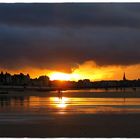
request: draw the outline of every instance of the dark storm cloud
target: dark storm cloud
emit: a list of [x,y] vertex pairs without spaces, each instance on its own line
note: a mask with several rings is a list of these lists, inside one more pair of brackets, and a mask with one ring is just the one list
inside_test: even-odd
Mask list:
[[13,24],[18,26],[22,25],[31,26],[47,26],[49,25],[62,26],[111,26],[140,27],[140,4],[136,3],[138,4],[27,4],[6,4],[0,5],[0,15],[1,23],[9,25]]
[[39,68],[58,69],[64,69],[68,71],[73,67],[80,63],[90,60],[96,61],[98,65],[126,65],[139,64],[140,62],[140,4],[0,4],[0,66],[4,68],[13,69],[18,69],[26,66],[30,66]]

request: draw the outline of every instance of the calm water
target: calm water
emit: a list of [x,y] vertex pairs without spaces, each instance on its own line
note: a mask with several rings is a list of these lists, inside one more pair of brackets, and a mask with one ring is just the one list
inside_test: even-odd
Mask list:
[[[85,97],[87,98],[81,97],[67,97],[63,96],[62,98],[56,97],[49,97],[44,95],[28,96],[20,95],[20,93],[16,95],[0,95],[0,124],[3,123],[11,123],[25,121],[42,120],[49,119],[53,119],[55,115],[66,115],[87,114],[107,114],[111,114],[117,113],[115,114],[122,113],[120,114],[127,113],[140,113],[140,98],[95,98],[89,97],[91,98]],[[71,92],[71,94],[75,94],[72,91]],[[84,90],[85,94],[87,93]],[[74,91],[77,92],[79,91]]]

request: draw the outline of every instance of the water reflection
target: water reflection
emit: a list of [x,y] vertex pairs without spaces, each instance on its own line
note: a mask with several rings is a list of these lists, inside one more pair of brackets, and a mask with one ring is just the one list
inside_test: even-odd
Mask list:
[[59,108],[65,108],[68,104],[68,102],[69,98],[65,97],[60,97],[62,98],[58,97],[51,97],[50,100],[52,102],[54,102],[54,105]]
[[9,107],[7,106],[12,107],[17,105],[20,106],[24,106],[25,101],[29,100],[29,98],[28,97],[20,96],[10,96],[2,95],[4,96],[0,96],[0,107],[4,107],[2,108],[7,107]]
[[83,113],[83,114],[88,113],[92,114],[99,113],[108,113],[117,112],[121,113],[128,112],[133,112],[140,113],[140,98],[126,98],[124,101],[124,98],[93,98],[85,97],[87,98],[81,97],[67,97],[65,96],[61,97],[57,97],[37,96],[22,96],[16,95],[18,96],[1,95],[0,98],[0,113],[18,112],[18,114],[21,113],[30,113],[35,115],[44,114],[42,115],[52,113],[59,113],[59,114],[63,113],[67,114],[66,113],[76,114]]

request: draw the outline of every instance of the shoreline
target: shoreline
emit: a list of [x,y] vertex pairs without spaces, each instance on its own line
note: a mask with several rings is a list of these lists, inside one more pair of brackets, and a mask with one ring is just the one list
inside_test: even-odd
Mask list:
[[95,87],[84,87],[86,88],[77,87],[73,88],[75,87],[71,88],[59,87],[55,87],[39,86],[22,86],[18,85],[20,86],[6,85],[0,85],[0,90],[20,90],[18,91],[23,90],[34,90],[43,91],[41,92],[46,91],[56,91],[61,90],[59,91],[72,90],[92,90],[90,89],[99,90],[103,90],[108,91],[114,89],[112,90],[120,91],[124,91],[128,89],[130,89],[135,92],[136,91],[138,91],[135,89],[140,89],[140,87],[97,87],[99,88]]
[[[126,90],[132,88],[127,88],[125,91],[123,91],[112,89],[107,90],[107,91],[103,89],[97,89],[99,90],[93,89],[71,89],[65,90],[67,89],[60,91],[62,92],[62,96],[67,97],[81,97],[98,98],[140,98],[140,89],[139,87],[137,91],[130,90]],[[0,96],[39,96],[54,97],[58,97],[58,89],[54,88],[51,91],[50,87],[49,90],[46,86],[46,88],[34,87],[23,88],[22,86],[20,87],[21,86],[11,88],[11,85],[10,87],[4,86],[5,87],[0,86]]]

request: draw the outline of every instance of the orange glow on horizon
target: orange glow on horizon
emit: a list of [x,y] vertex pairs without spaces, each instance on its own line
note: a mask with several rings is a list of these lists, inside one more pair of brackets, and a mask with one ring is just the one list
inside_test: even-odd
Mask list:
[[109,80],[122,80],[124,72],[126,72],[126,77],[131,80],[140,78],[140,72],[139,74],[140,65],[138,64],[139,65],[122,66],[114,66],[116,65],[110,66],[99,66],[93,61],[88,61],[80,65],[79,66],[79,67],[73,70],[72,73],[65,73],[52,71],[48,76],[49,76],[51,80],[65,80],[76,81],[86,79],[90,79],[92,81]]
[[80,64],[77,68],[73,68],[73,71],[70,73],[64,73],[59,71],[46,69],[41,69],[29,67],[21,68],[23,69],[14,70],[2,69],[1,67],[0,71],[7,72],[13,74],[17,74],[21,73],[25,74],[29,74],[31,78],[37,78],[42,75],[44,75],[49,76],[50,80],[54,80],[69,81],[76,81],[84,79],[89,79],[92,81],[109,80],[121,80],[125,71],[126,75],[126,78],[131,80],[140,78],[140,73],[139,68],[140,70],[140,64],[127,66],[117,65],[103,66],[99,66],[93,61],[87,61],[82,64]]

